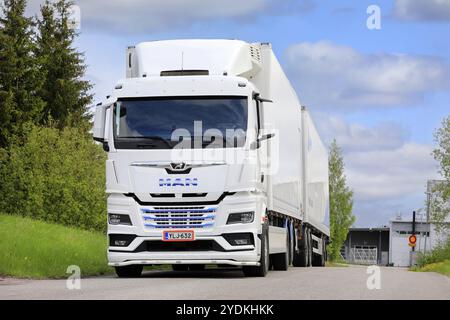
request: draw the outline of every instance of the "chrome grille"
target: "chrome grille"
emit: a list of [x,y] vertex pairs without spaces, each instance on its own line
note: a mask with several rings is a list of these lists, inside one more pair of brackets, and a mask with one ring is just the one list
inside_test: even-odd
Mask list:
[[213,226],[215,217],[216,207],[206,206],[165,206],[163,207],[151,207],[141,208],[141,212],[145,228],[205,228]]

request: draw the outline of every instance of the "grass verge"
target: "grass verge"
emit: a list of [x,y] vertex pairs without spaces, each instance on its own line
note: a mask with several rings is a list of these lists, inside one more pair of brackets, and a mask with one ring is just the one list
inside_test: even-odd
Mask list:
[[70,276],[66,272],[69,265],[76,265],[80,267],[82,276],[100,275],[113,272],[113,269],[107,266],[107,240],[105,235],[99,232],[92,232],[20,217],[0,214],[0,274],[3,275],[24,278],[64,278]]
[[411,269],[414,271],[427,272],[436,272],[447,276],[450,277],[450,260],[445,260],[445,261],[428,264],[420,268],[419,267]]
[[344,259],[340,258],[341,259],[333,260],[327,260],[326,263],[326,267],[347,267],[349,266],[347,262]]

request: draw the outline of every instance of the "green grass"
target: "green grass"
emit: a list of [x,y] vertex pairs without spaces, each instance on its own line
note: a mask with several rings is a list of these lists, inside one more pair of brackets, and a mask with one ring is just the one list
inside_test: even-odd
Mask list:
[[348,264],[344,261],[345,262],[337,261],[327,261],[326,263],[326,267],[348,267]]
[[446,276],[450,277],[450,260],[445,260],[445,261],[428,264],[420,268],[414,268],[413,271],[428,272],[435,272],[446,275]]
[[113,272],[113,269],[107,266],[107,239],[105,235],[99,232],[92,232],[20,217],[0,214],[0,274],[3,275],[24,278],[65,278],[69,276],[66,272],[68,266],[73,265],[79,266],[81,270],[81,276],[99,275]]
[[425,254],[419,254],[418,265],[410,269],[413,271],[434,272],[443,274],[450,277],[450,236],[445,242],[441,243],[432,250],[432,251]]

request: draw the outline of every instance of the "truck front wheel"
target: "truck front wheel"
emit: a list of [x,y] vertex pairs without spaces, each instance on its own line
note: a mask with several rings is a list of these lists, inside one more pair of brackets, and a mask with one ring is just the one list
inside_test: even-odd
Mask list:
[[119,278],[135,278],[140,277],[143,269],[143,265],[131,265],[127,266],[115,267],[115,269],[116,273]]
[[267,275],[269,268],[269,247],[268,228],[263,228],[263,231],[261,235],[261,251],[260,266],[244,266],[243,271],[244,275],[248,277],[264,277]]

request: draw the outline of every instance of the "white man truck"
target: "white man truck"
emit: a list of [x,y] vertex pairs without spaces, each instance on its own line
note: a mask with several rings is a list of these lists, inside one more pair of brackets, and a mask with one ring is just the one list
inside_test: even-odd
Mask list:
[[240,266],[246,276],[265,276],[269,269],[287,271],[288,267],[325,266],[326,246],[329,238],[328,217],[328,156],[307,110],[303,107],[268,43],[248,43],[236,40],[167,40],[141,43],[126,50],[126,78],[118,82],[112,94],[96,106],[93,136],[109,154],[106,163],[106,183],[108,219],[108,261],[119,277],[138,277],[146,265],[170,264],[176,270],[201,270],[207,265]]

